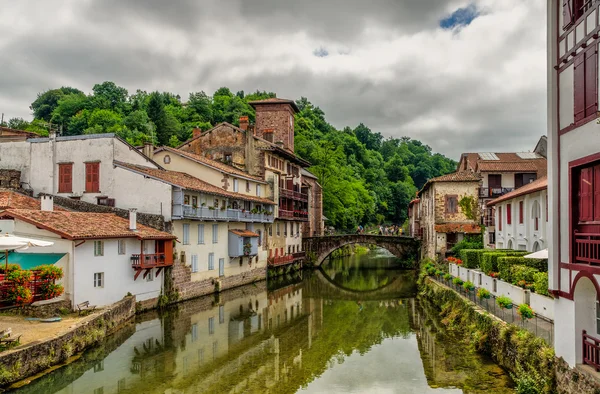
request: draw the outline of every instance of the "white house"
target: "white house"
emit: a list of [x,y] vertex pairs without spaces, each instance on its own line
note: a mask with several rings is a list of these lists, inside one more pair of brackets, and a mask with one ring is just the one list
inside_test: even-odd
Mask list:
[[600,287],[600,127],[597,122],[599,93],[598,78],[598,41],[600,5],[597,1],[567,0],[563,1],[550,0],[547,7],[548,115],[548,145],[549,167],[548,187],[549,203],[549,286],[555,298],[555,314],[560,317],[555,326],[555,354],[562,357],[572,366],[583,363],[597,367],[597,348],[593,344],[593,338],[600,338],[600,307],[598,303]]
[[543,177],[529,184],[504,195],[487,203],[487,207],[495,207],[495,221],[496,241],[495,245],[497,249],[511,249],[535,252],[547,248],[547,224],[548,220],[547,201],[547,177]]
[[137,301],[154,302],[159,295],[162,288],[162,271],[173,264],[173,235],[136,223],[136,212],[132,210],[129,221],[113,214],[43,210],[9,209],[0,212],[0,230],[20,236],[50,241],[55,245],[39,250],[33,247],[22,253],[60,253],[66,255],[56,264],[63,269],[64,276],[62,282],[65,289],[65,297],[71,301],[73,306],[88,300],[92,305],[103,306],[111,304],[123,298],[128,292],[136,296]]

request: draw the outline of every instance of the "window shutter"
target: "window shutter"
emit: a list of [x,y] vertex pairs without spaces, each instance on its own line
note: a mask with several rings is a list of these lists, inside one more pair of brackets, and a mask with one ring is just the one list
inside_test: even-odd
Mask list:
[[519,204],[519,223],[522,224],[523,224],[523,210],[524,206],[523,205],[523,201],[520,201]]
[[593,44],[592,48],[585,52],[585,117],[596,114],[598,107],[598,64],[597,66],[598,52],[597,45]]
[[99,163],[86,163],[86,179],[85,188],[86,192],[99,192],[100,188],[99,187]]
[[59,164],[59,193],[72,193],[72,164]]
[[507,224],[510,225],[512,221],[511,215],[512,217],[511,208],[511,204],[507,204],[506,208]]
[[575,58],[574,63],[574,121],[579,122],[585,118],[585,87],[585,53],[581,53]]
[[574,0],[563,0],[563,29],[567,29],[573,22],[573,4]]
[[589,167],[581,170],[580,174],[579,191],[579,221],[584,222],[591,221],[593,216],[592,209],[593,200],[592,199],[592,194],[593,168]]
[[503,221],[502,212],[502,208],[500,205],[498,208],[498,222],[499,230],[502,231],[502,219]]
[[594,175],[593,187],[594,199],[593,204],[594,212],[593,216],[595,221],[600,221],[600,165],[596,165],[593,169]]

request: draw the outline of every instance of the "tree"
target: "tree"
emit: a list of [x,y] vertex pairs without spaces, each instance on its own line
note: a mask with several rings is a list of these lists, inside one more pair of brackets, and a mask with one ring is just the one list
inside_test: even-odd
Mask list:
[[208,97],[204,91],[199,91],[201,92],[190,93],[188,103],[188,108],[192,109],[199,117],[199,121],[208,122],[212,121],[212,103],[210,97]]
[[69,125],[71,118],[81,111],[86,107],[88,99],[83,93],[73,93],[62,96],[52,113],[51,122],[60,125],[63,129],[63,135],[74,135],[74,133],[69,130]]
[[22,118],[12,118],[8,120],[7,127],[18,130],[25,130],[30,123]]
[[150,94],[149,96],[147,112],[148,116],[153,123],[156,127],[157,141],[160,145],[167,145],[169,141],[171,135],[169,135],[167,130],[166,123],[167,122],[165,108],[162,96],[157,91]]
[[124,88],[116,85],[114,82],[107,81],[93,86],[93,92],[94,108],[110,109],[116,112],[123,113],[125,112],[128,95],[128,91]]
[[62,87],[60,88],[46,91],[38,94],[37,99],[31,104],[30,108],[32,109],[35,119],[41,119],[48,122],[51,121],[52,114],[54,110],[58,105],[59,100],[64,96],[70,94],[84,94],[80,90],[69,87]]

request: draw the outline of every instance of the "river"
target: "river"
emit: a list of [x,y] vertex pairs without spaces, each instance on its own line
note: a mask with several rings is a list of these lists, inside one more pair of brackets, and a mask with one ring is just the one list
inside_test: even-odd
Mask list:
[[107,394],[112,393],[385,393],[513,393],[511,378],[491,360],[469,351],[457,337],[445,332],[436,315],[418,301],[415,272],[397,270],[394,258],[381,249],[365,254],[326,262],[320,270],[282,277],[185,302],[160,315],[155,312],[137,316],[136,320],[96,347],[87,351],[76,360],[13,391],[19,393]]

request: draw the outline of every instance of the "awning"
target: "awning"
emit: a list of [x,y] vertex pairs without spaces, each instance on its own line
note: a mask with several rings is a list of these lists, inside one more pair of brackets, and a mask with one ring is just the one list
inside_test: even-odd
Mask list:
[[539,251],[523,256],[524,258],[537,259],[548,259],[548,249],[544,249]]
[[[63,257],[65,256],[65,253],[17,253],[13,252],[8,254],[8,264],[17,264],[23,269],[30,269],[42,265],[52,265],[59,261]],[[0,261],[3,265],[5,262],[5,257],[2,253],[0,256]]]
[[243,237],[259,237],[259,235],[249,230],[234,229],[229,231],[236,235]]

